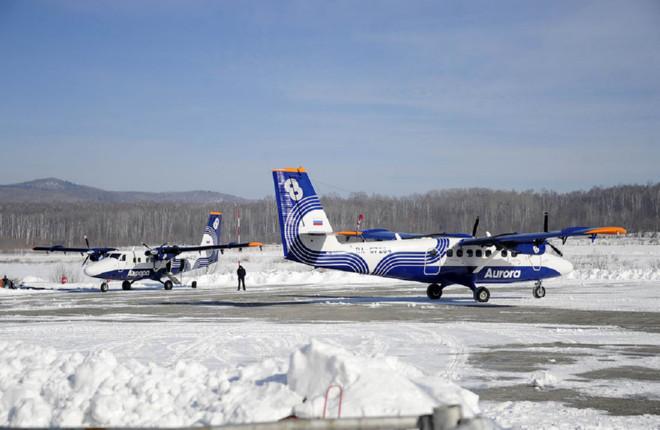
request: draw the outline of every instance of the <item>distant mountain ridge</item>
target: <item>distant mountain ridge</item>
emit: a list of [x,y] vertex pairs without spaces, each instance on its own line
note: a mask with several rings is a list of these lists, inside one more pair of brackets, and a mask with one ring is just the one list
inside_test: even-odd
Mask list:
[[6,185],[0,185],[0,203],[10,202],[41,203],[61,202],[66,203],[82,203],[86,202],[107,203],[166,202],[189,203],[245,202],[249,200],[234,195],[210,191],[196,190],[191,191],[173,192],[109,191],[93,187],[76,184],[72,182],[55,178],[44,178],[21,183]]

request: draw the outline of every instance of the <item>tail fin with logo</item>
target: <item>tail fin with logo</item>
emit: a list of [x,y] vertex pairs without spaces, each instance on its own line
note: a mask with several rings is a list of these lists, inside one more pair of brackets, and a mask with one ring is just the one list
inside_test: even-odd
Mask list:
[[[222,212],[210,212],[207,224],[205,225],[200,246],[212,245],[220,245],[222,217]],[[219,251],[216,249],[205,251],[205,257],[199,258],[195,264],[196,268],[206,267],[207,266],[218,261]]]
[[320,235],[325,235],[333,232],[325,212],[316,193],[305,169],[301,168],[285,168],[273,170],[273,177],[278,208],[279,223],[285,258],[288,254],[291,246],[301,234]]

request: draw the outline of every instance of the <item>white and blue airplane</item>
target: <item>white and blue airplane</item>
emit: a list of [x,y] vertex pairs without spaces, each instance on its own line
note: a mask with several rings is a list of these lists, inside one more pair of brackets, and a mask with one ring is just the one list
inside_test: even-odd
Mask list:
[[[157,281],[163,284],[165,290],[171,290],[174,284],[182,284],[176,276],[186,272],[198,271],[218,262],[219,255],[224,249],[263,246],[261,242],[255,242],[220,244],[222,212],[211,212],[199,246],[184,246],[164,244],[153,248],[143,243],[146,251],[138,251],[134,248],[130,250],[120,250],[116,248],[93,248],[89,246],[89,241],[85,235],[86,248],[72,248],[59,245],[46,247],[42,246],[34,247],[34,251],[61,252],[75,252],[86,256],[83,265],[85,274],[91,277],[102,279],[100,289],[103,293],[109,290],[109,280],[122,281],[122,290],[130,290],[134,282],[142,280],[150,280]],[[197,281],[192,281],[191,288],[197,288]]]
[[[470,288],[476,302],[487,302],[491,296],[489,290],[479,284],[504,284],[534,281],[533,296],[539,298],[546,296],[542,280],[564,275],[572,271],[574,267],[548,239],[558,238],[565,242],[568,237],[585,236],[595,239],[598,235],[627,233],[623,227],[570,227],[555,231],[548,231],[546,213],[543,233],[512,233],[493,236],[476,237],[477,220],[472,234],[417,234],[394,232],[383,229],[334,232],[305,169],[301,168],[273,169],[273,175],[284,258],[319,268],[325,268],[418,282],[429,284],[427,294],[430,299],[440,299],[446,286],[461,285]],[[356,237],[363,240],[341,242],[337,236]],[[555,250],[556,255],[549,253],[549,249]]]

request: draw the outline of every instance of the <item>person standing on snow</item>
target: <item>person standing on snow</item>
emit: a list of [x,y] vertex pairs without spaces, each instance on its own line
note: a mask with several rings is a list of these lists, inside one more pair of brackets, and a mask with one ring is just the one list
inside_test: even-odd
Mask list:
[[239,263],[237,271],[238,281],[238,286],[237,291],[240,291],[242,285],[244,291],[246,290],[245,285],[245,281],[246,271],[244,267]]

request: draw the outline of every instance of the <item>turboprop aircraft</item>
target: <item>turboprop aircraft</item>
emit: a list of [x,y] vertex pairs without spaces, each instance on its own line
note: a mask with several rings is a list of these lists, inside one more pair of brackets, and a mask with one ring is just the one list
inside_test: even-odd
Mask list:
[[[425,283],[429,284],[427,294],[430,299],[439,299],[447,286],[457,284],[470,288],[476,301],[487,302],[491,292],[481,284],[502,284],[534,281],[533,296],[539,298],[546,296],[542,280],[564,275],[572,271],[574,267],[548,239],[558,238],[565,242],[568,237],[585,236],[595,239],[599,235],[627,233],[623,227],[570,227],[555,231],[548,231],[546,213],[543,233],[512,233],[493,236],[476,237],[478,217],[472,235],[459,233],[418,234],[394,232],[383,229],[334,232],[305,169],[301,168],[273,169],[273,175],[284,258],[319,268],[326,268]],[[363,241],[339,242],[338,236],[357,237]],[[549,253],[548,249],[554,250],[556,254]]]
[[[211,212],[199,246],[184,246],[164,244],[153,248],[143,243],[146,251],[130,250],[121,250],[103,247],[91,248],[85,235],[86,248],[70,248],[59,245],[46,247],[40,246],[32,248],[37,251],[58,252],[74,252],[87,256],[83,262],[84,273],[91,277],[103,279],[100,289],[103,293],[109,290],[109,280],[122,281],[122,290],[130,290],[134,282],[146,279],[161,282],[166,290],[171,290],[174,284],[182,284],[176,276],[184,273],[206,268],[218,261],[219,255],[224,249],[263,246],[261,242],[255,242],[219,244],[220,240],[222,212]],[[197,288],[197,281],[192,281],[191,288]]]

